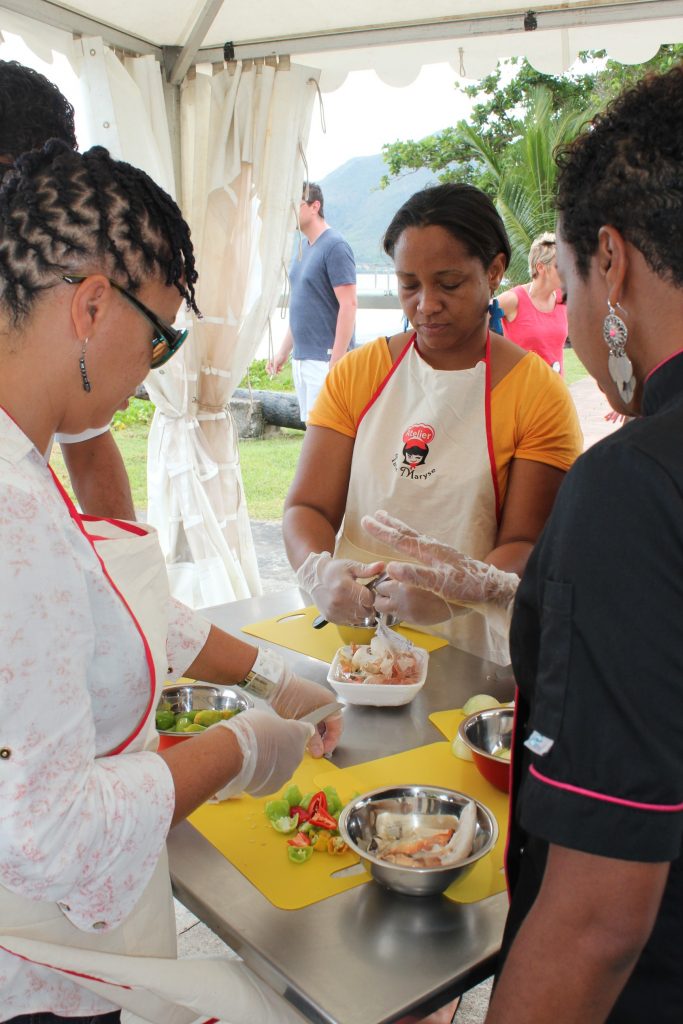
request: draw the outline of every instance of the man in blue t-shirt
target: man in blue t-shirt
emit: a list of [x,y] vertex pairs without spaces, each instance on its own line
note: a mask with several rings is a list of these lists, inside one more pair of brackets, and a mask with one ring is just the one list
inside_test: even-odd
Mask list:
[[288,330],[277,354],[268,365],[268,372],[275,375],[280,371],[291,353],[294,382],[300,409],[301,420],[305,422],[330,368],[353,346],[356,309],[356,270],[353,252],[343,237],[326,223],[323,214],[323,194],[318,184],[310,183],[304,189],[299,212],[299,226],[307,240],[299,257],[294,259],[290,268],[291,293]]

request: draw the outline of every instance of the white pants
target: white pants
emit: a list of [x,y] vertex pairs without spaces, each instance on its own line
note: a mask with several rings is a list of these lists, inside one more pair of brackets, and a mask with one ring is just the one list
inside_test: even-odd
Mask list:
[[329,369],[329,362],[316,360],[302,360],[292,359],[292,374],[300,410],[301,420],[305,423],[319,393],[323,385]]

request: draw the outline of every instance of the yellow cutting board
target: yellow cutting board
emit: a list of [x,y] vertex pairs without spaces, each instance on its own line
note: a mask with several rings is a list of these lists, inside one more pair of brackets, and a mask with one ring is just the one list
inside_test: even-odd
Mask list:
[[[268,798],[254,798],[246,796],[216,804],[204,804],[189,817],[191,824],[276,907],[287,910],[298,909],[329,897],[368,880],[366,872],[335,878],[336,873],[359,863],[357,856],[349,853],[336,856],[316,852],[303,864],[292,864],[287,855],[287,837],[276,832],[265,817],[264,810]],[[320,789],[313,780],[325,763],[326,785],[335,785],[342,801],[348,802],[354,794],[348,790],[339,770],[329,763],[306,756],[288,784],[298,784],[303,794]]]
[[508,816],[508,797],[484,780],[473,764],[454,757],[449,742],[440,742],[330,773],[321,771],[313,777],[317,789],[332,784],[344,796],[348,793],[363,793],[380,787],[398,785],[433,785],[460,791],[481,801],[492,813],[498,822],[499,836],[493,851],[478,862],[469,874],[453,883],[445,892],[445,896],[457,902],[468,903],[475,902],[506,889],[503,866]]
[[429,715],[429,719],[449,741],[453,741],[457,733],[458,727],[465,716],[461,708],[452,710],[435,712]]
[[[331,663],[337,651],[345,642],[335,624],[329,623],[321,629],[314,629],[312,623],[319,613],[314,605],[289,613],[242,627],[243,632],[325,662]],[[447,645],[446,640],[399,625],[395,631],[408,638],[416,645],[428,651],[433,651]]]
[[[275,832],[263,813],[266,799],[247,796],[217,804],[204,804],[188,818],[193,826],[277,908],[288,910],[304,907],[371,880],[365,870],[343,876],[338,873],[360,863],[351,852],[340,856],[314,853],[305,864],[294,864],[288,860],[286,837]],[[492,853],[480,861],[466,877],[453,883],[444,895],[457,902],[474,902],[503,890],[505,885],[502,869],[508,807],[506,795],[496,790],[481,777],[473,765],[452,756],[450,743],[440,742],[344,769],[306,755],[291,780],[305,793],[333,784],[343,802],[348,802],[356,795],[386,785],[415,784],[438,785],[467,793],[483,802],[496,817],[499,828],[499,839]]]

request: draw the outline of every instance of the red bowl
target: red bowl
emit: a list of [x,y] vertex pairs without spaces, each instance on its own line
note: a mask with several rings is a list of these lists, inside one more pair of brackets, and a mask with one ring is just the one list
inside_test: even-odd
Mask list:
[[461,723],[458,731],[459,737],[471,752],[474,763],[482,776],[495,787],[504,792],[509,792],[510,786],[511,767],[509,761],[492,752],[503,747],[511,748],[514,713],[514,709],[509,707],[499,707],[478,712],[464,719]]

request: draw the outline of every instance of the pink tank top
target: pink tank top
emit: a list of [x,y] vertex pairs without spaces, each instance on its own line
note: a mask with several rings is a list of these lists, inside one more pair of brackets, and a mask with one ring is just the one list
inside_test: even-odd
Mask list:
[[556,304],[552,312],[542,312],[535,307],[529,296],[526,286],[520,285],[513,289],[518,299],[517,315],[513,321],[509,322],[504,318],[502,322],[504,335],[512,341],[527,350],[536,352],[555,369],[563,372],[563,349],[568,332],[566,307],[562,304],[560,291],[556,295]]

